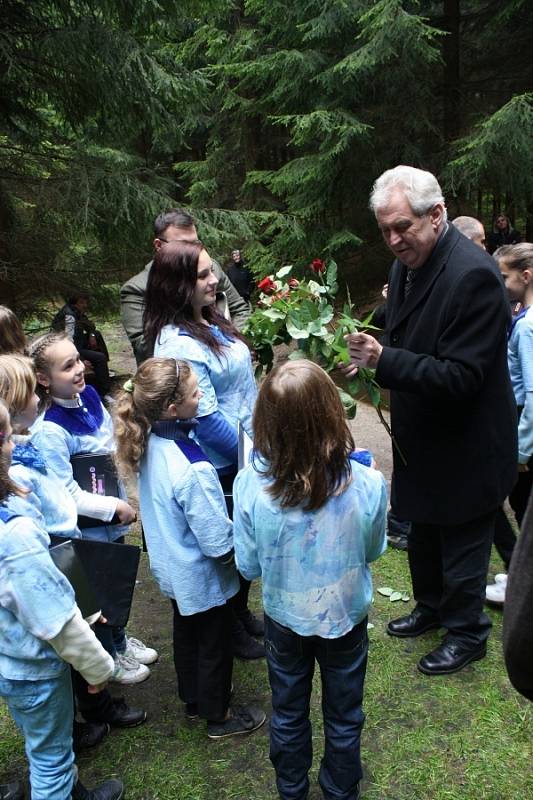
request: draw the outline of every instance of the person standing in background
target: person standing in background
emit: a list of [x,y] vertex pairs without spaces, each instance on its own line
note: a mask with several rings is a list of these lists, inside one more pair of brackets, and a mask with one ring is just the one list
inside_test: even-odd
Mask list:
[[255,281],[252,273],[246,265],[242,256],[242,252],[237,248],[232,251],[231,261],[227,269],[227,274],[231,282],[237,290],[239,294],[247,303],[251,311],[251,305],[250,298],[255,285]]

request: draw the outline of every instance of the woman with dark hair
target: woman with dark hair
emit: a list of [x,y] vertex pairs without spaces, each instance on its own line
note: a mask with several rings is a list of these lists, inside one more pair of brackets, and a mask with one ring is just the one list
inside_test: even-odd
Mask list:
[[512,228],[510,219],[506,214],[499,212],[494,218],[493,231],[489,234],[487,242],[487,250],[492,255],[496,249],[504,245],[519,244],[522,240],[521,234]]
[[[201,242],[176,241],[157,251],[151,268],[147,286],[144,316],[144,339],[155,356],[187,360],[195,370],[201,394],[194,436],[217,470],[226,494],[230,494],[238,463],[238,423],[252,435],[252,414],[257,393],[249,348],[236,327],[216,311],[216,291],[218,279],[213,269],[213,262]],[[263,623],[251,614],[247,606],[249,583],[241,580],[241,588],[233,604],[237,617],[234,640],[235,654],[243,659],[264,657],[264,647],[250,637],[263,634]]]

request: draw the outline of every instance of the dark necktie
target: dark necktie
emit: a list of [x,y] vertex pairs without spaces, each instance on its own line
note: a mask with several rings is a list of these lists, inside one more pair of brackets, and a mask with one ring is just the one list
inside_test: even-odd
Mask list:
[[413,286],[417,271],[416,269],[409,269],[408,267],[407,271],[404,289],[404,298],[407,298]]

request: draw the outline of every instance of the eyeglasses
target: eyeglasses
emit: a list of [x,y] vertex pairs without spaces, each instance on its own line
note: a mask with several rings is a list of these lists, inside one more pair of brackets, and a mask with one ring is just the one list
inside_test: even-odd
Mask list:
[[166,243],[172,243],[185,242],[191,244],[199,245],[203,245],[202,241],[198,239],[188,239],[184,238],[174,239],[169,240],[161,236],[155,237],[160,241]]

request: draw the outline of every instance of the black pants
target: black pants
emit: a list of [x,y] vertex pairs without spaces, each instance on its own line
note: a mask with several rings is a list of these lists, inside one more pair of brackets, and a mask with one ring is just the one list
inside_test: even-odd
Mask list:
[[[72,669],[72,682],[75,699],[75,705],[84,718],[89,722],[108,722],[112,709],[112,697],[109,691],[106,689],[96,694],[90,694],[88,691],[88,685],[84,678],[79,673]],[[94,625],[94,633],[106,651],[111,653],[113,646],[113,629],[106,625],[98,623]]]
[[490,633],[491,623],[484,611],[486,579],[496,515],[495,511],[474,520],[455,526],[446,526],[412,523],[408,551],[414,596],[420,610],[439,619],[443,627],[447,628],[449,637],[474,648],[485,642]]
[[104,353],[88,349],[81,349],[79,352],[82,360],[86,360],[90,362],[94,370],[94,385],[100,396],[103,397],[109,392],[110,386],[110,379],[107,359]]
[[220,721],[224,718],[229,706],[230,699],[233,661],[232,640],[232,616],[230,604],[226,604],[212,608],[204,612],[187,616],[181,615],[175,600],[171,600],[174,615],[173,622],[173,641],[174,663],[178,681],[178,695],[185,704],[197,704],[199,716],[210,721]]
[[[509,503],[514,513],[517,522],[520,529],[528,503],[533,480],[533,459],[530,459],[528,472],[518,472],[517,480],[509,496]],[[494,537],[494,544],[497,551],[508,570],[511,558],[516,542],[516,537],[513,529],[503,509],[499,508],[497,514]]]

